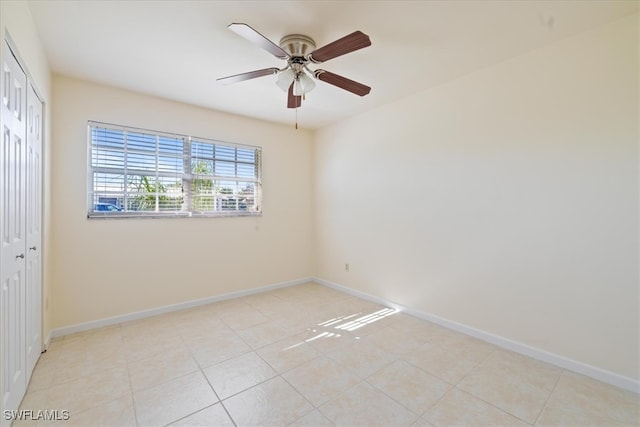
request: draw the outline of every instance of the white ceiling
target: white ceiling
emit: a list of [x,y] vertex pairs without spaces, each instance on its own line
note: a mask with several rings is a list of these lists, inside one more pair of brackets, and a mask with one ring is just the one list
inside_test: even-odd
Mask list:
[[573,34],[598,26],[638,11],[638,1],[272,1],[28,1],[29,5],[54,72],[200,106],[265,120],[294,125],[295,111],[286,108],[286,94],[275,85],[276,76],[264,77],[227,86],[217,83],[216,78],[269,67],[282,67],[285,63],[227,29],[228,23],[236,22],[247,23],[277,44],[282,36],[293,33],[309,35],[320,47],[358,29],[371,36],[372,46],[310,68],[322,68],[371,86],[371,93],[362,98],[322,82],[309,94],[298,112],[300,127],[315,129],[504,60]]

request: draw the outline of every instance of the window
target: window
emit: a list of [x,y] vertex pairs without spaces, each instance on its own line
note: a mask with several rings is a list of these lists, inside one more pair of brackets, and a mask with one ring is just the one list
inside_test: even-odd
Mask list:
[[88,188],[88,217],[172,216],[208,216],[257,215],[261,213],[261,148],[186,136],[93,122],[88,123],[89,161]]

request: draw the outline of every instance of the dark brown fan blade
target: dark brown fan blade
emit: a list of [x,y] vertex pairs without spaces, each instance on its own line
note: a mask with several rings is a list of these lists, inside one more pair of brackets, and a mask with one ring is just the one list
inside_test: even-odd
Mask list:
[[300,96],[295,96],[293,93],[293,88],[294,84],[292,83],[289,88],[288,91],[288,99],[287,108],[297,108],[301,106],[302,97]]
[[323,81],[360,96],[364,96],[370,93],[371,88],[365,85],[333,73],[321,69],[315,71],[314,75],[316,79]]
[[232,23],[227,27],[231,30],[242,37],[255,44],[277,57],[281,59],[289,59],[289,54],[277,45],[257,31],[248,25],[243,23]]
[[217,81],[223,84],[230,84],[238,82],[256,78],[269,75],[276,74],[280,69],[273,67],[271,68],[263,69],[220,78],[217,79]]
[[348,53],[370,46],[371,44],[370,37],[360,31],[356,31],[344,37],[317,49],[307,56],[309,60],[315,63],[321,63]]

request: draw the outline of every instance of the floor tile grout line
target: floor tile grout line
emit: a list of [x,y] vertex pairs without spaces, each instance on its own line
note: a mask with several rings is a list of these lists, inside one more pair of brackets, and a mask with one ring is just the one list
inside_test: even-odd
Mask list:
[[[93,409],[97,408],[101,406],[107,405],[126,396],[127,395],[120,395],[116,397],[114,397],[114,398],[104,402],[86,408],[82,410],[72,414],[73,413],[68,414],[72,417],[75,416],[79,414],[82,414]],[[132,400],[132,406],[133,404],[133,396],[131,396]],[[136,423],[137,425],[137,420]]]
[[532,425],[535,426],[544,412],[556,389],[560,381],[566,370],[562,369],[556,380],[552,389],[549,393],[542,408],[541,409]]
[[[488,355],[484,357],[482,361],[478,362],[474,362],[468,359],[465,359],[475,364],[460,380],[453,384],[443,378],[440,377],[436,374],[429,372],[407,360],[401,359],[415,367],[441,380],[450,386],[449,390],[442,395],[432,406],[433,409],[441,399],[442,400],[449,392],[455,389],[456,390],[464,393],[483,402],[506,414],[510,415],[524,422],[529,425],[531,424],[519,417],[497,406],[490,402],[488,402],[479,397],[472,394],[458,387],[459,384],[475,370],[479,367],[493,354],[498,350],[492,350]],[[439,347],[445,349],[441,344],[435,344]]]
[[[305,331],[294,333],[288,336],[270,343],[254,348],[250,346],[252,349],[276,374],[275,376],[265,380],[239,392],[225,398],[224,401],[250,389],[265,383],[270,380],[279,377],[288,384],[310,404],[315,409],[319,409],[310,401],[294,386],[284,377],[285,374],[307,363],[322,357],[324,353],[316,349],[312,346],[310,346],[317,354],[315,358],[290,368],[285,371],[280,372],[258,353],[259,350],[290,338],[293,336],[302,334]],[[261,323],[266,325],[267,322]],[[250,344],[244,342],[248,345]]]
[[[216,404],[220,404],[223,409],[233,424],[233,425],[237,427],[237,423],[236,422],[224,404],[223,399],[221,399],[219,394],[218,394],[213,386],[213,385],[207,376],[204,372],[202,368],[200,368],[200,371],[209,385],[210,387],[213,391],[218,400],[219,401],[209,406],[212,406]],[[199,411],[196,412],[196,413],[201,411],[207,408],[204,408]]]
[[[312,360],[312,361],[324,356],[329,359],[334,363],[351,373],[354,377],[358,379],[358,383],[349,388],[333,398],[328,400],[317,406],[307,399],[315,409],[319,410],[320,406],[321,406],[337,399],[344,394],[361,384],[366,383],[377,390],[415,415],[415,412],[398,401],[376,386],[368,382],[368,378],[372,376],[394,363],[400,359],[396,358],[369,375],[367,377],[363,378],[358,375],[351,369],[342,365],[339,361],[332,359],[328,356],[321,354],[321,355]],[[306,398],[302,392],[297,389],[294,385],[289,383],[285,378],[283,378],[301,395]],[[420,418],[420,414],[414,421]],[[292,368],[289,372],[296,368]]]
[[[114,369],[117,369],[117,367],[113,367],[102,368],[85,374],[77,377],[73,377],[70,379],[65,381],[59,382],[56,384],[52,383],[49,387],[41,389],[43,390],[60,385],[68,384],[77,381],[81,380],[85,377],[92,375],[98,374],[98,373]],[[121,395],[109,400],[101,403],[89,406],[76,413],[81,414],[95,408],[108,404],[117,400],[125,395]],[[128,367],[125,362],[125,368],[127,372],[127,378],[129,379]],[[112,329],[119,328],[118,326],[111,326]],[[61,352],[64,349],[60,349]]]
[[[293,388],[296,393],[297,393],[311,405],[312,409],[307,413],[306,412],[304,416],[316,409],[315,405],[311,402],[298,390],[291,384],[287,380],[283,375],[301,365],[299,365],[286,371],[281,373],[277,370],[265,359],[256,351],[250,351],[254,353],[276,373],[274,376],[266,379],[226,397],[223,399],[219,399],[219,401],[236,427],[237,425],[225,406],[223,402],[250,390],[266,383],[274,379],[279,377],[287,384]],[[213,390],[213,387],[205,373],[205,377]],[[248,352],[243,354],[248,354]],[[295,419],[292,423],[296,421]]]
[[[199,364],[188,345],[184,341],[182,335],[178,332],[176,336],[171,336],[171,338],[178,338],[192,359],[197,364],[198,369],[178,375],[178,376],[167,379],[157,384],[145,387],[136,391],[137,393],[157,387],[184,377],[190,375],[191,375],[199,370],[201,372],[212,389],[218,401],[212,404],[184,416],[184,417],[171,421],[170,424],[201,411],[202,410],[214,405],[220,401],[215,391],[202,371],[202,369]],[[138,360],[128,360],[126,364],[133,363],[142,362],[148,359],[155,357],[155,354]],[[132,392],[132,398],[134,394],[129,373],[130,385]],[[135,410],[135,400],[134,402],[134,412]],[[137,411],[136,413],[136,419],[137,417]]]
[[474,363],[472,368],[465,374],[461,377],[461,379],[454,384],[454,388],[455,386],[457,388],[459,384],[460,384],[475,371],[492,355],[495,350],[493,350],[490,354],[484,357],[482,361],[476,362],[470,360],[463,357],[459,358],[465,359],[473,363]]
[[[448,383],[446,383],[449,387],[446,392],[441,395],[431,406],[427,411],[421,415],[419,419],[426,416],[430,410],[436,407],[439,403],[441,401],[453,390],[457,388],[455,386]],[[431,423],[428,418],[430,417],[427,417],[427,421],[431,424]]]
[[[299,390],[284,377],[284,373],[279,375],[282,380],[287,384],[306,401],[310,404],[312,408],[311,412],[316,409],[318,409],[314,403],[312,402]],[[310,362],[316,360],[319,356],[308,362]],[[288,372],[292,371],[293,369],[290,370],[290,371],[286,371]]]
[[359,382],[348,388],[330,399],[326,400],[316,407],[317,406],[314,406],[316,410],[333,424],[335,425],[335,423],[326,415],[322,412],[320,408],[328,404],[337,400],[342,396],[346,394],[350,391],[354,389],[365,382],[363,379],[358,378]]
[[253,385],[236,392],[220,400],[220,402],[224,402],[241,394],[250,390],[266,383],[280,376],[281,375],[275,375],[271,377],[261,381]]
[[[237,424],[225,406],[222,400],[211,383],[200,363],[195,356],[192,351],[189,347],[184,341],[183,337],[180,335],[180,339],[187,350],[198,367],[200,372],[209,386],[213,392],[217,400],[215,403],[190,414],[186,415],[185,418],[203,410],[218,403],[220,404],[231,421],[235,427],[237,427]],[[177,420],[172,422],[179,421]]]
[[453,386],[456,390],[465,394],[475,399],[479,400],[503,413],[511,416],[521,421],[530,426],[533,425],[519,416],[514,414],[509,411],[505,409],[501,408],[495,404],[488,401],[465,390],[461,389],[456,386]]
[[[377,373],[381,371],[392,364],[398,362],[398,361],[406,363],[426,374],[432,376],[437,379],[443,382],[449,386],[446,392],[441,395],[431,406],[430,409],[434,407],[451,389],[455,388],[455,385],[451,385],[450,383],[439,378],[420,367],[416,366],[405,360],[401,356],[397,356],[395,360],[386,365],[370,375],[364,380],[373,387],[379,390],[388,397],[395,401],[404,407],[414,413],[414,411],[395,399],[377,386],[369,382],[369,379]],[[414,422],[416,421],[426,414],[426,411],[418,415],[418,418]]]
[[[256,352],[260,358],[272,368],[277,374],[276,376],[262,382],[262,384],[274,378],[279,377],[306,401],[311,405],[312,409],[297,419],[288,424],[289,425],[306,416],[315,410],[317,410],[323,417],[329,419],[320,411],[320,407],[334,399],[328,400],[317,406],[307,398],[303,392],[290,383],[284,375],[298,368],[303,365],[314,361],[322,357],[326,357],[324,354],[314,349],[318,353],[314,359],[304,362],[281,373],[274,368],[269,362]],[[360,378],[356,376],[359,381],[358,383],[344,391],[341,395],[345,393],[364,381]],[[335,425],[331,420],[329,421]],[[241,394],[240,392],[235,395]],[[249,390],[247,389],[243,391]]]
[[[413,414],[415,418],[413,419],[412,423],[415,423],[423,414],[415,412],[415,411],[409,408],[404,404],[400,402],[396,399],[388,394],[386,392],[375,385],[370,383],[367,379],[363,379],[365,380],[361,381],[367,384],[371,387],[380,392],[388,398],[395,402],[408,411],[412,414]],[[377,372],[385,368],[381,368],[380,370],[376,371]],[[367,378],[371,377],[373,374],[368,377]]]
[[[456,383],[454,387],[458,390],[476,398],[495,408],[520,420],[531,426],[535,425],[542,411],[539,412],[534,423],[531,423],[519,416],[504,408],[502,408],[491,402],[487,401],[480,397],[459,387],[463,380],[473,373],[477,369],[481,367],[492,355],[502,350],[499,349],[494,349],[489,355],[485,357],[483,361],[475,365],[461,380]],[[544,391],[539,388],[525,383],[520,384],[526,387],[538,391]],[[554,385],[553,389],[554,389],[562,374],[566,370],[562,369]],[[542,409],[545,407],[551,395],[549,392]],[[498,376],[508,380],[508,376],[499,374],[495,374]]]
[[[214,403],[206,406],[193,412],[179,418],[168,423],[163,425],[163,427],[169,427],[177,422],[181,421],[196,414],[214,406],[220,403],[221,402],[216,402]],[[235,422],[234,425],[235,427]]]
[[401,360],[403,360],[414,367],[418,368],[440,380],[452,386],[453,387],[457,386],[456,385],[438,375],[438,374],[427,371],[422,368],[414,363],[408,360],[404,359]]
[[[130,360],[128,358],[125,349],[125,359],[126,363],[127,375],[129,382],[129,387],[131,395],[131,402],[134,418],[135,425],[138,426],[139,424],[138,416],[133,389],[131,378]],[[120,331],[120,337],[122,341],[123,349],[125,345],[125,340],[122,331],[122,323],[118,324]]]

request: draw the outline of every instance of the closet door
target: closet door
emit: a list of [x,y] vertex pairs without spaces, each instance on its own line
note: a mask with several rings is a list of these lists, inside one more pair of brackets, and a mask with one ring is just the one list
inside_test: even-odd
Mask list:
[[25,223],[26,195],[25,171],[26,161],[26,75],[6,43],[3,47],[2,80],[1,122],[2,132],[1,174],[0,241],[1,262],[0,267],[0,329],[0,357],[2,361],[1,403],[4,410],[17,409],[26,389],[26,231]]
[[26,368],[27,376],[26,382],[28,383],[32,372],[41,353],[41,312],[41,273],[42,269],[41,246],[42,178],[41,174],[42,168],[42,104],[31,84],[28,84],[26,105],[27,110],[26,179],[26,318],[26,352],[27,364]]

